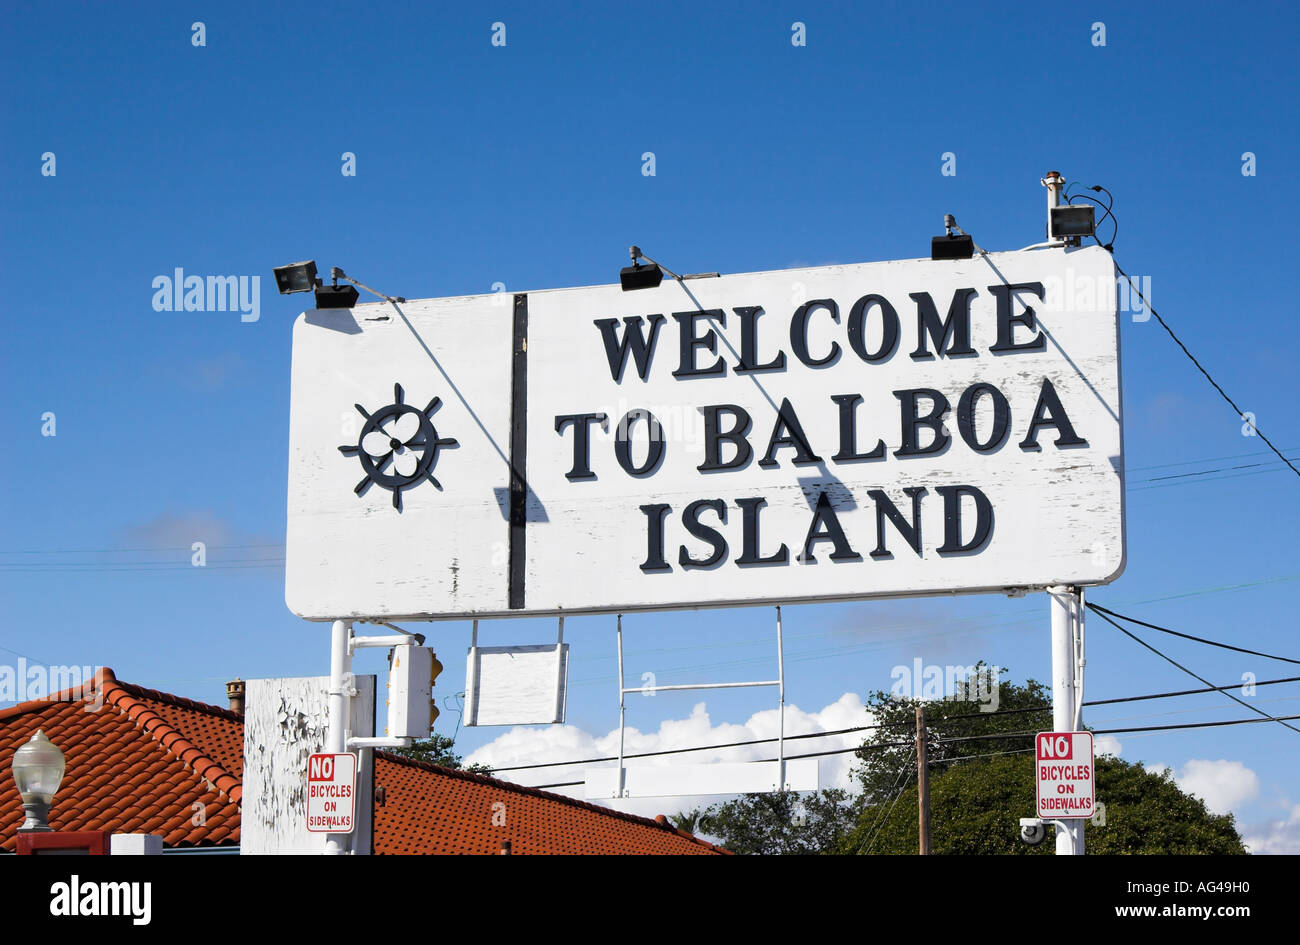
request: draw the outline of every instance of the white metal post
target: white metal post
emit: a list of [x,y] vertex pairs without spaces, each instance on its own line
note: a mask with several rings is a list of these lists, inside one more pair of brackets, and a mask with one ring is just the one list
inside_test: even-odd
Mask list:
[[784,706],[785,702],[782,623],[781,608],[778,604],[776,608],[776,622],[778,653],[779,728],[778,737],[778,791],[785,791],[786,777],[784,751]]
[[[332,625],[330,669],[330,683],[328,693],[328,723],[325,741],[325,753],[341,753],[347,751],[347,743],[350,708],[350,678],[351,656],[350,641],[352,625],[350,621],[335,620]],[[349,834],[327,834],[325,852],[331,855],[340,855],[348,852],[351,838]]]
[[624,749],[625,727],[625,682],[623,660],[622,615],[618,614],[617,621],[618,666],[620,705],[620,722],[617,797],[623,797],[625,789]]
[[[1048,587],[1051,606],[1053,730],[1059,732],[1076,731],[1081,722],[1075,688],[1083,683],[1081,678],[1076,679],[1076,667],[1081,661],[1081,633],[1082,611],[1079,591],[1075,588],[1062,586]],[[1084,831],[1083,820],[1057,821],[1056,838],[1056,855],[1082,855],[1084,851]]]

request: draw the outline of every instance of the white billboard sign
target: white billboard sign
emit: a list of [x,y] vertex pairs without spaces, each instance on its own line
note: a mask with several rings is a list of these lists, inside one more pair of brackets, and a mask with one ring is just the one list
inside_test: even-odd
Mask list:
[[915,260],[732,275],[624,292],[617,285],[359,306],[352,310],[306,312],[294,328],[286,597],[291,610],[305,618],[502,616],[853,599],[1107,583],[1124,564],[1123,470],[1114,264],[1104,250],[1056,248],[947,261]]

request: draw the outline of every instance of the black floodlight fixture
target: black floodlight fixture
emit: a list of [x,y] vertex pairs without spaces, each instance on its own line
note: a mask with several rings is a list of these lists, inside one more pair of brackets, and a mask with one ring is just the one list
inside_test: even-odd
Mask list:
[[950,214],[945,214],[944,221],[946,235],[932,237],[931,250],[932,261],[962,259],[971,259],[976,251],[983,252],[973,241],[972,237],[964,232],[956,223],[955,218]]
[[315,288],[316,309],[326,309],[353,308],[357,303],[359,296],[358,290],[351,285],[334,285],[326,286],[322,285]]
[[1049,239],[1074,239],[1074,245],[1079,245],[1078,240],[1084,237],[1094,237],[1096,228],[1095,209],[1091,204],[1064,204],[1050,208],[1049,214]]
[[[699,273],[680,275],[644,255],[638,246],[632,245],[628,250],[634,265],[620,270],[620,280],[623,291],[656,287],[660,285],[665,274],[681,283],[687,280],[720,277],[718,272]],[[641,265],[642,259],[648,265]]]
[[[659,287],[663,279],[664,271],[660,265],[642,255],[639,247],[631,246],[628,251],[634,265],[620,269],[620,283],[623,291],[630,291],[639,289]],[[641,259],[646,259],[646,266],[640,263]]]
[[943,236],[932,237],[931,259],[936,261],[941,260],[968,259],[972,258],[974,253],[973,239],[967,235],[960,235],[951,234]]
[[310,291],[321,283],[317,276],[317,269],[314,260],[309,260],[295,263],[273,269],[274,276],[278,290],[280,294],[288,294]]
[[[304,261],[272,269],[280,294],[314,291],[317,309],[327,309],[354,308],[360,295],[354,286],[359,286],[379,298],[392,303],[405,303],[405,297],[390,297],[373,289],[346,275],[338,266],[331,269],[331,285],[325,286],[317,275],[315,261]],[[352,284],[339,286],[340,278]]]

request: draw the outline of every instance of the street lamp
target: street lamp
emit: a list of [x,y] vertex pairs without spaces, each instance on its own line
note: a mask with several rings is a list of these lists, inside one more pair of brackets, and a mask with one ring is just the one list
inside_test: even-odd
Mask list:
[[64,754],[39,729],[30,740],[15,751],[12,762],[13,777],[21,797],[26,818],[24,824],[19,828],[19,832],[47,832],[52,830],[47,823],[50,806],[63,778],[65,770]]

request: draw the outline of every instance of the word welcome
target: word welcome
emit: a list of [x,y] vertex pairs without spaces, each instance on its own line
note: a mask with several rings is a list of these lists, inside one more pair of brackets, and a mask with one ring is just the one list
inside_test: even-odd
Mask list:
[[[703,433],[703,459],[694,469],[710,475],[748,468],[757,455],[760,469],[918,459],[944,453],[958,440],[975,455],[1000,451],[1014,432],[1019,451],[1041,453],[1048,430],[1057,451],[1088,446],[1049,377],[1022,375],[1009,390],[981,381],[953,389],[910,387],[891,391],[893,402],[866,404],[863,393],[848,391],[800,409],[832,411],[838,433],[833,442],[812,442],[792,400],[783,397],[770,430],[755,437],[751,413],[733,402],[699,405]],[[717,327],[725,327],[728,314],[723,308],[670,313],[677,327],[675,380],[688,381],[786,371],[794,367],[822,370],[848,356],[868,367],[893,359],[902,347],[904,321],[894,303],[883,295],[868,292],[844,309],[833,297],[809,300],[796,308],[788,323],[788,347],[765,345],[759,334],[762,306],[734,306],[730,313],[739,320],[739,346],[730,360],[720,354]],[[759,548],[759,519],[767,498],[756,495],[735,499],[701,498],[678,509],[667,503],[643,504],[648,549],[642,572],[672,571],[665,535],[666,518],[677,513],[686,532],[708,548],[678,546],[675,560],[681,568],[713,568],[725,560],[738,537],[741,554],[733,559],[736,567],[788,564],[792,558],[785,542],[765,555]],[[922,556],[921,512],[931,490],[917,485],[889,494],[884,482],[847,502],[843,486],[806,489],[810,513],[797,561],[815,562],[816,545],[829,542],[831,562],[863,560],[857,548],[870,546],[845,529],[838,507],[874,508],[871,559],[893,558],[885,537],[891,528],[918,557]],[[971,306],[979,290],[965,286],[954,291],[944,316],[928,291],[907,293],[916,311],[908,358],[918,362],[979,356],[971,340]],[[973,483],[936,486],[933,490],[943,508],[943,541],[933,549],[940,555],[976,554],[991,541],[995,508],[983,490]],[[622,384],[631,367],[642,381],[646,380],[668,321],[663,314],[594,319],[612,381]],[[996,338],[987,351],[994,356],[1044,352],[1048,344],[1031,305],[1021,304],[1021,295],[1043,302],[1045,290],[1042,281],[987,286],[995,302]],[[628,477],[651,477],[664,463],[668,448],[661,423],[651,410],[634,406],[618,420],[612,446],[614,464]],[[596,480],[608,461],[593,456],[593,425],[607,430],[608,414],[595,411],[555,415],[554,431],[572,450],[567,479],[575,483]],[[838,340],[810,341],[814,319],[843,327]],[[878,418],[894,412],[898,446],[889,451]],[[728,538],[721,529],[734,511],[741,524]],[[948,429],[948,414],[955,413],[956,438]],[[1012,401],[1034,406],[1018,415]],[[992,417],[982,430],[976,415]]]

